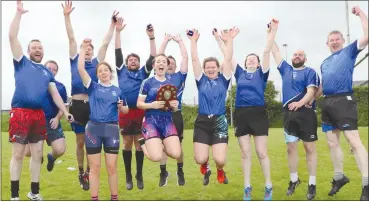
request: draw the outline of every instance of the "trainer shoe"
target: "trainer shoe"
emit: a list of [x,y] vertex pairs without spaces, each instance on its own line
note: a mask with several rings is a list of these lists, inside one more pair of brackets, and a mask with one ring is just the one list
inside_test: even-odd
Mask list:
[[207,171],[204,175],[203,181],[203,185],[205,186],[209,184],[209,179],[211,174],[211,170],[207,170]]
[[295,182],[290,181],[289,184],[286,194],[288,196],[292,195],[295,191],[296,187],[300,184],[300,180],[299,179]]
[[360,199],[362,201],[368,201],[369,199],[368,195],[369,189],[368,185],[364,186],[362,189],[362,193]]
[[40,201],[43,200],[41,195],[39,194],[34,194],[31,192],[29,192],[27,196],[30,200],[36,201]]
[[345,184],[349,183],[349,178],[344,175],[343,178],[342,178],[338,180],[337,181],[333,179],[334,180],[330,183],[332,183],[332,187],[329,193],[327,194],[330,196],[332,196],[338,192],[339,192],[339,191]]
[[306,196],[308,200],[313,200],[315,198],[316,194],[316,185],[308,185],[308,189],[307,194]]
[[86,172],[82,175],[83,177],[83,185],[82,186],[83,190],[88,191],[89,189],[89,174],[90,173]]
[[170,175],[168,171],[163,171],[165,172],[160,172],[160,174],[159,187],[166,186],[169,175]]
[[206,171],[211,169],[210,168],[208,162],[205,163],[200,166],[200,172],[204,175],[208,172]]
[[55,164],[55,158],[54,160],[51,154],[52,153],[48,153],[47,156],[48,163],[47,164],[47,169],[50,173],[52,171]]
[[19,201],[21,199],[18,197],[13,197],[15,198],[11,198],[10,201]]
[[137,181],[137,185],[138,189],[142,190],[144,187],[143,176],[141,175],[137,175],[137,173],[135,177]]
[[244,189],[244,195],[243,200],[248,201],[252,200],[251,199],[251,195],[252,187],[248,187]]
[[130,173],[126,173],[126,189],[128,190],[132,190],[133,188],[132,174]]
[[273,188],[269,188],[265,187],[265,190],[264,201],[271,200],[272,200],[272,198]]
[[222,168],[221,170],[217,169],[217,179],[219,183],[224,184],[222,183],[227,184],[228,182],[228,181],[225,174],[224,170]]
[[185,185],[185,183],[184,172],[182,170],[178,170],[177,173],[178,180],[177,183],[180,187],[181,186]]

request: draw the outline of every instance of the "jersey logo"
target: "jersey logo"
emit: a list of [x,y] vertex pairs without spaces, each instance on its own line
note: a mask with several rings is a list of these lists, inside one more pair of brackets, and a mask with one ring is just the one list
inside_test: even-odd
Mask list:
[[293,78],[294,80],[297,76],[297,72],[293,72]]
[[112,95],[115,96],[117,96],[116,91],[112,91]]
[[44,75],[47,76],[48,75],[46,70],[43,70]]

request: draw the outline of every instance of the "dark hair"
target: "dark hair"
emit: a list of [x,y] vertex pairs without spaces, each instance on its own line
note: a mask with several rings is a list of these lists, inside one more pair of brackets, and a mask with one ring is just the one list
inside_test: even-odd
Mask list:
[[[99,62],[101,63],[97,64],[96,69],[96,76],[98,72],[98,68],[102,65],[103,65],[107,66],[110,72],[113,73],[113,70],[110,64],[106,62]],[[111,76],[111,80],[113,77],[114,76]]]
[[205,58],[203,61],[203,69],[205,69],[205,66],[207,62],[211,62],[212,61],[216,62],[216,66],[219,68],[220,68],[220,64],[217,58],[213,57],[207,57],[209,58]]
[[128,55],[127,56],[125,62],[126,66],[128,64],[128,60],[130,57],[134,57],[138,59],[138,62],[140,62],[140,58],[138,54],[132,53]]
[[59,68],[57,62],[53,60],[48,60],[48,61],[44,63],[44,67],[45,66],[49,63],[55,64],[57,68],[57,72]]
[[38,39],[33,39],[29,42],[28,47],[28,51],[30,47],[30,44],[33,42],[37,42],[41,43],[42,42]]
[[246,61],[247,63],[247,58],[250,56],[256,56],[259,64],[260,64],[260,59],[258,55],[254,53],[251,53],[247,55],[244,63],[245,68],[247,68]]
[[168,66],[170,63],[170,61],[168,57],[164,54],[158,54],[158,56],[157,54],[153,60],[152,59],[152,64],[154,64],[156,60],[157,57],[162,56],[166,58]]
[[[171,55],[170,55],[166,58],[171,59],[173,59],[176,63],[176,59]],[[170,60],[169,59],[169,61],[170,61]]]
[[[92,49],[93,50],[94,50],[94,46],[90,43],[89,45]],[[80,48],[82,48],[83,44],[81,44]]]

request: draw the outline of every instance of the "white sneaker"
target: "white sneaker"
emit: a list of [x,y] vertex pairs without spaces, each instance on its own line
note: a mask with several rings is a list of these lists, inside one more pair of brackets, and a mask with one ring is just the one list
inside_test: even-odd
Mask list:
[[11,198],[10,201],[19,201],[20,200],[19,197],[13,197],[15,198]]
[[40,201],[43,200],[41,195],[39,194],[34,194],[31,192],[29,192],[27,196],[30,200],[36,201]]

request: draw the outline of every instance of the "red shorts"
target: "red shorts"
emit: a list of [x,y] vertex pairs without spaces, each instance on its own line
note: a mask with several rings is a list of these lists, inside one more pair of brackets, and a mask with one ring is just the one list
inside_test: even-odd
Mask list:
[[129,109],[129,113],[127,114],[119,113],[119,125],[121,129],[121,134],[124,135],[134,135],[141,134],[142,124],[143,119],[145,114],[145,111],[141,109],[136,109],[138,108],[134,109]]
[[42,109],[37,110],[21,108],[14,108],[10,111],[9,126],[9,142],[16,142],[21,144],[36,143],[42,140],[46,140],[46,120],[45,115]]

